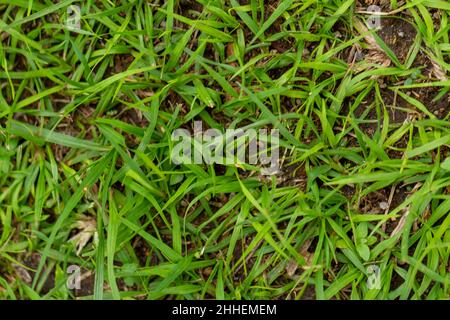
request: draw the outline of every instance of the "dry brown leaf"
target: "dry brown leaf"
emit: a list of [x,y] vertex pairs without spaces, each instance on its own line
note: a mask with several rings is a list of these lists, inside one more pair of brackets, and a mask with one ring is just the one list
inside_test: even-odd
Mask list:
[[91,216],[82,215],[79,220],[75,223],[75,228],[81,231],[74,236],[69,240],[69,241],[74,243],[76,248],[76,254],[79,255],[84,247],[85,247],[90,240],[95,234],[97,230],[97,224],[95,218]]
[[[372,35],[368,34],[363,37],[368,46],[369,51],[365,58],[367,62],[380,65],[384,67],[390,66],[391,62],[390,58],[388,56],[384,51],[377,43],[375,39]],[[354,23],[357,30],[360,34],[366,34],[368,31],[368,29],[364,23],[359,20],[360,19],[355,18]]]
[[[312,262],[312,258],[313,256],[308,250],[313,240],[309,239],[305,241],[305,243],[301,246],[300,251],[300,255],[304,257],[306,261],[307,266],[305,267],[310,267]],[[297,270],[299,266],[295,260],[291,260],[287,265],[286,268],[287,275],[290,277],[294,276],[294,275]]]
[[32,280],[32,278],[30,274],[26,268],[17,264],[14,264],[12,265],[17,275],[23,282],[27,284],[31,284]]
[[410,210],[409,206],[405,208],[401,211],[403,212],[402,217],[401,217],[399,222],[395,228],[391,233],[390,236],[391,238],[395,236],[397,234],[402,231],[404,226],[406,222],[406,220],[410,212]]
[[442,66],[432,58],[430,56],[430,60],[431,62],[433,67],[432,72],[436,78],[442,81],[446,81],[448,80],[445,69],[444,71],[442,67]]

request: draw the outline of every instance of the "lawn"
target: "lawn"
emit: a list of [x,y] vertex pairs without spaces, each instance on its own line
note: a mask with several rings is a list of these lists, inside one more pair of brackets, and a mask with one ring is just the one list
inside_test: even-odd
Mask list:
[[[450,299],[450,79],[450,3],[445,0],[130,0],[62,1],[0,0],[0,299],[287,299],[291,300],[314,299]],[[198,140],[210,137],[205,132],[225,133],[229,129],[268,134],[257,142],[257,162],[234,155],[230,161],[209,161],[201,155],[212,145]],[[183,131],[195,160],[173,159],[180,143],[175,134]],[[230,144],[252,148],[245,137]],[[266,158],[260,155],[266,145]]]

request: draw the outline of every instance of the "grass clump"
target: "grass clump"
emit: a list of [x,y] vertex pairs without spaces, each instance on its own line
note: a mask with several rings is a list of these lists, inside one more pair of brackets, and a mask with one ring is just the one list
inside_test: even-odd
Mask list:
[[[450,50],[448,21],[450,5],[444,1],[157,0],[151,1],[0,1],[0,299],[211,299],[448,299],[450,292],[450,228],[449,91]],[[229,128],[277,129],[280,133],[279,172],[264,176],[258,166],[227,164],[174,164],[170,156],[175,144],[170,135],[177,129],[193,130],[195,121],[222,132]],[[379,29],[370,29],[368,6],[375,4],[380,8]],[[80,287],[72,289],[66,285],[74,265],[81,274]]]

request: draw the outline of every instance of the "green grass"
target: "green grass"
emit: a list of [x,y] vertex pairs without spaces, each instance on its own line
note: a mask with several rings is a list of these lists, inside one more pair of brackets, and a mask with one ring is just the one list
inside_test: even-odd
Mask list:
[[[383,8],[382,25],[389,19],[409,22],[416,32],[404,58],[379,34],[362,27],[367,16],[355,1],[249,0],[60,1],[0,0],[0,299],[168,299],[448,299],[450,295],[450,156],[449,87],[450,53],[449,30],[450,3],[443,1],[393,1]],[[193,129],[193,121],[203,121],[203,128],[277,128],[281,134],[281,173],[264,177],[256,166],[187,164],[175,165],[170,158],[172,132],[180,128]],[[68,5],[81,6],[81,30],[71,31],[65,27]],[[67,289],[68,266],[82,267],[82,290]],[[367,287],[374,264],[381,271],[379,289]],[[363,54],[361,59],[353,59],[355,51]]]

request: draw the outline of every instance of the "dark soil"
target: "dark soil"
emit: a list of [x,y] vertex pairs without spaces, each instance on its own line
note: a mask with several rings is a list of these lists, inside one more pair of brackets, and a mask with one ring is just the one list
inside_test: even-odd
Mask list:
[[381,20],[381,30],[377,33],[380,37],[385,43],[394,53],[402,64],[406,62],[408,54],[411,49],[415,39],[417,32],[412,24],[402,19],[398,18],[385,18]]

